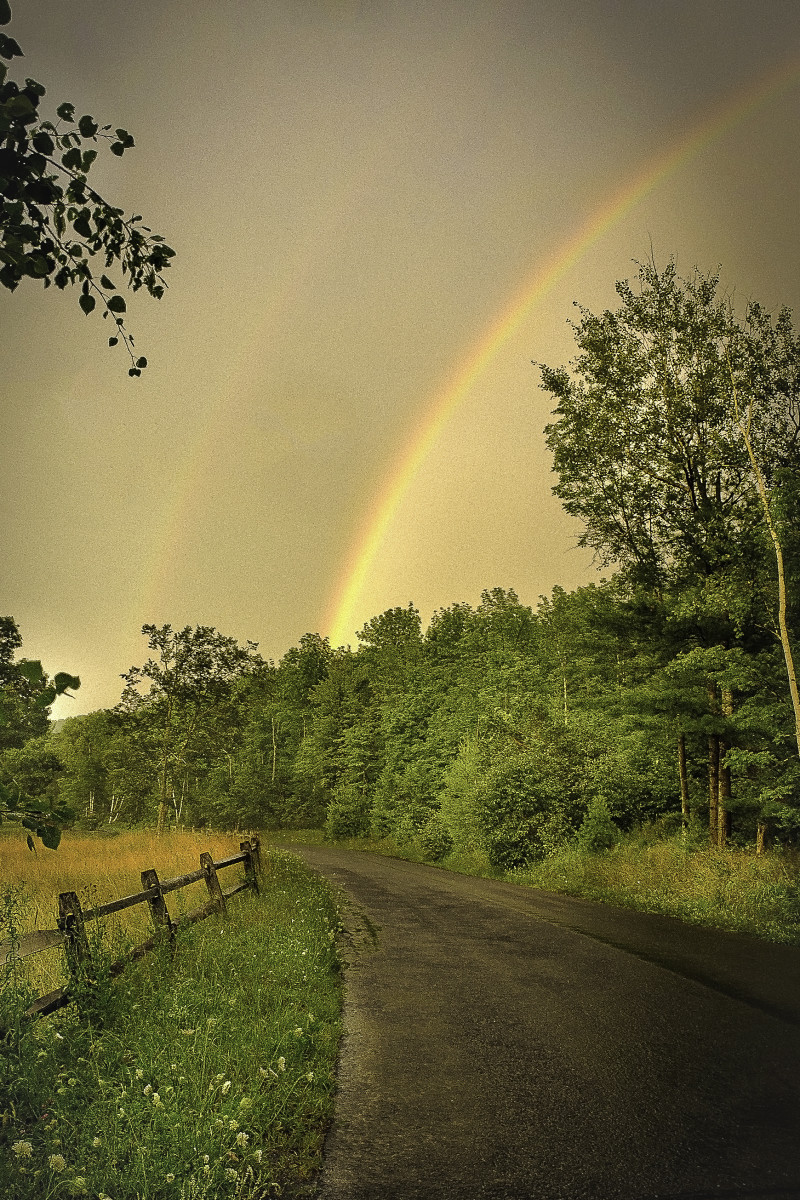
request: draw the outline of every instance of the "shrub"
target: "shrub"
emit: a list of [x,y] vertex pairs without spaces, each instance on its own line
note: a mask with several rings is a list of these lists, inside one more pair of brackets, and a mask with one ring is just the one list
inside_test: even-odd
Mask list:
[[619,840],[620,832],[612,818],[604,798],[599,795],[591,800],[588,806],[576,838],[578,846],[583,850],[595,853],[609,849]]
[[364,836],[370,831],[370,803],[368,798],[355,787],[347,785],[338,788],[328,808],[325,824],[325,830],[328,837],[335,840]]
[[438,862],[448,854],[453,849],[453,839],[445,822],[438,814],[433,814],[419,831],[416,841],[422,857],[426,862]]
[[[493,866],[507,870],[521,867],[550,853],[571,836],[577,823],[578,801],[565,771],[558,771],[558,763],[549,762],[538,746],[498,758],[486,774],[477,792],[476,800],[490,861]],[[556,766],[554,770],[547,771],[547,766]]]

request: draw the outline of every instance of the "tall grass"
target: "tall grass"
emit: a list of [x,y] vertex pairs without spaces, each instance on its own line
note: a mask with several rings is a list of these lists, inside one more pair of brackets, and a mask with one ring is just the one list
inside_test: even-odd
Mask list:
[[[22,934],[35,929],[56,928],[58,892],[75,891],[85,909],[141,890],[141,870],[155,867],[161,879],[173,878],[198,868],[200,852],[209,851],[216,861],[239,852],[240,835],[198,832],[178,832],[157,836],[154,831],[125,831],[116,836],[65,832],[56,852],[40,847],[32,853],[17,830],[0,834],[0,881],[22,889],[18,917]],[[151,933],[149,908],[145,903],[122,911],[105,922],[106,933],[118,943],[138,944]],[[61,952],[53,949],[23,960],[26,976],[40,995],[59,986],[63,960]],[[168,908],[173,919],[208,899],[203,880],[168,895]],[[221,875],[223,888],[233,881]]]
[[[0,995],[8,1038],[0,1069],[0,1195],[9,1200],[45,1200],[70,1196],[131,1200],[187,1200],[309,1195],[333,1105],[335,1059],[339,1040],[340,984],[335,947],[338,912],[330,887],[295,858],[275,850],[267,856],[260,897],[246,891],[230,900],[227,919],[216,916],[179,933],[174,957],[166,947],[132,966],[113,982],[107,972],[120,932],[92,922],[92,984],[77,992],[80,1003],[39,1021],[8,1022],[10,1009],[23,1007],[31,993],[11,962],[5,970]],[[66,837],[58,851],[32,862],[4,840],[5,861],[21,866],[16,882],[25,890],[8,889],[4,937],[45,908],[52,926],[52,890],[79,890],[93,881],[99,900],[138,890],[141,867],[155,866],[162,878],[187,872],[206,848],[218,859],[238,850],[238,839],[183,834],[152,840],[135,833],[111,840]]]
[[709,846],[687,845],[676,838],[651,842],[634,834],[603,853],[591,853],[571,847],[509,876],[519,883],[680,918],[689,922],[748,933],[777,942],[800,944],[800,871],[791,855],[776,853],[761,856],[733,847],[722,850]]

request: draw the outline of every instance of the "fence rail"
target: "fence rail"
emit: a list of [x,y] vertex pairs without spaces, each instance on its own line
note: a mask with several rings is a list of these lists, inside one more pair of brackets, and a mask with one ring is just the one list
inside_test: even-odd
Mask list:
[[[112,977],[118,976],[130,962],[138,960],[166,939],[173,943],[177,927],[193,924],[215,913],[227,914],[227,899],[248,888],[258,893],[261,870],[260,842],[256,836],[240,843],[240,852],[216,862],[208,852],[201,853],[199,869],[168,880],[160,880],[154,868],[141,871],[142,890],[83,911],[76,892],[59,893],[57,928],[31,931],[14,943],[7,941],[0,943],[0,967],[14,957],[19,959],[50,949],[61,947],[64,951],[69,972],[73,978],[78,971],[84,971],[91,960],[85,927],[85,923],[143,903],[149,905],[155,933],[144,942],[133,948],[109,968]],[[206,882],[209,901],[172,921],[163,896],[202,880]],[[53,1012],[71,1002],[70,989],[68,985],[36,999],[25,1012],[30,1016],[42,1016]],[[240,863],[244,864],[244,879],[226,889],[221,888],[218,871]]]

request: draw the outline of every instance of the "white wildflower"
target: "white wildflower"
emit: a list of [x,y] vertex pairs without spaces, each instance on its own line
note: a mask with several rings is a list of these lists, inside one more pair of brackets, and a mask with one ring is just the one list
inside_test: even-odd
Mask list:
[[102,1145],[102,1140],[99,1136],[95,1136],[92,1141],[92,1145],[95,1149]]
[[247,1133],[243,1132],[239,1132],[237,1135],[235,1140],[237,1145],[243,1148],[247,1146],[249,1141],[249,1137]]
[[26,1159],[31,1157],[33,1150],[32,1142],[26,1141],[18,1141],[12,1144],[12,1148],[13,1152],[18,1159]]
[[175,1177],[176,1176],[172,1173],[168,1173],[165,1178],[166,1182],[170,1183],[174,1181]]
[[230,1119],[228,1123],[228,1128],[232,1131],[236,1131],[239,1127],[237,1119]]
[[313,1081],[315,1077],[313,1070],[312,1072],[307,1073],[305,1077],[308,1082],[313,1082]]
[[227,1095],[230,1090],[232,1085],[230,1080],[226,1080],[223,1084],[221,1090],[221,1095]]
[[257,1149],[254,1153],[254,1157],[256,1162],[260,1164],[262,1160],[263,1156],[263,1152],[261,1149]]
[[88,1190],[86,1178],[82,1176],[76,1176],[69,1182],[68,1189],[71,1196],[82,1196],[86,1195]]
[[48,1159],[48,1165],[52,1171],[60,1172],[66,1169],[66,1162],[63,1156],[59,1154],[51,1154]]
[[237,1173],[235,1169],[231,1168],[226,1168],[225,1173],[226,1177],[230,1179],[237,1179]]
[[240,1101],[239,1106],[240,1110],[244,1110],[249,1109],[252,1105],[252,1101],[249,1097],[245,1096]]
[[137,1068],[135,1072],[135,1079],[140,1080],[142,1079],[144,1074],[143,1069]]
[[159,1093],[155,1092],[152,1096],[152,1102],[155,1107],[161,1107],[162,1105],[161,1099]]
[[210,1172],[210,1166],[206,1163],[203,1167],[203,1171],[204,1175],[208,1175]]
[[210,1160],[208,1154],[204,1154],[203,1156],[203,1160],[204,1164],[208,1164]]
[[302,1037],[304,1030],[299,1026],[294,1028],[293,1033],[295,1037]]
[[286,1069],[286,1062],[285,1057],[280,1056],[278,1060],[277,1067],[279,1072],[284,1072]]
[[153,1090],[152,1085],[148,1083],[143,1090],[143,1094],[147,1096],[151,1094]]

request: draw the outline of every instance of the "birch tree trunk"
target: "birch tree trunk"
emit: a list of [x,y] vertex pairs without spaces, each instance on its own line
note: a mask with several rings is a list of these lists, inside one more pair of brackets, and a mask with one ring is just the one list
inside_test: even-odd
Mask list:
[[746,421],[742,415],[729,355],[728,364],[731,380],[736,418],[746,449],[764,513],[766,525],[772,541],[776,560],[778,591],[778,631],[785,661],[795,721],[795,737],[799,756],[800,754],[800,696],[786,617],[787,605],[786,580],[782,544],[774,521],[765,479],[753,447],[751,432],[753,402],[751,398],[748,404]]

